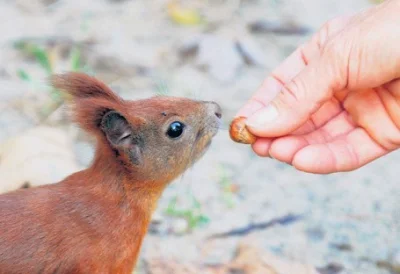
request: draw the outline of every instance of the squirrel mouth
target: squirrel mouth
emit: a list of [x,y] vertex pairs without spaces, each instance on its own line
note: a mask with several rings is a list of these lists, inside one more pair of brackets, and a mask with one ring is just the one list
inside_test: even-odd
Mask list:
[[206,150],[211,146],[212,140],[211,139],[207,141],[204,146],[204,150]]
[[200,141],[200,140],[204,141],[204,139],[208,139],[207,142],[207,143],[211,143],[212,138],[217,135],[218,131],[218,128],[211,127],[213,128],[209,129],[203,128],[199,130],[196,136],[196,142]]
[[197,133],[196,137],[196,141],[201,140],[204,135],[204,128],[200,129]]
[[207,150],[209,146],[210,146],[212,142],[212,138],[217,134],[217,130],[209,131],[204,128],[203,128],[199,130],[196,136],[196,140],[195,143],[196,143],[200,146],[201,150]]

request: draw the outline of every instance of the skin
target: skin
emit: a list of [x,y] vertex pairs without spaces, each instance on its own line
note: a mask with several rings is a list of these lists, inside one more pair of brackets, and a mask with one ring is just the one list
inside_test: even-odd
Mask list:
[[247,128],[259,138],[251,147],[259,156],[270,157],[289,164],[302,171],[323,174],[355,170],[378,158],[400,148],[400,27],[400,0],[388,0],[381,4],[352,16],[337,18],[327,23],[306,43],[302,45],[266,78],[258,90],[236,115],[248,117]]

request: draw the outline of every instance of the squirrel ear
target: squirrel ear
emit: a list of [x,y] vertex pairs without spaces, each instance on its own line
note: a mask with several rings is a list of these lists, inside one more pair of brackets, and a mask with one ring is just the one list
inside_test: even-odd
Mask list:
[[133,140],[132,135],[133,132],[128,122],[122,115],[115,111],[110,111],[104,115],[101,122],[101,129],[104,133],[109,141],[114,147],[119,148],[127,148],[132,145]]
[[142,161],[141,150],[138,144],[134,142],[135,138],[134,137],[132,128],[128,122],[121,114],[116,111],[111,110],[104,115],[102,119],[100,127],[106,136],[106,137],[112,146],[117,149],[123,149],[128,154],[130,161],[134,164],[139,165]]

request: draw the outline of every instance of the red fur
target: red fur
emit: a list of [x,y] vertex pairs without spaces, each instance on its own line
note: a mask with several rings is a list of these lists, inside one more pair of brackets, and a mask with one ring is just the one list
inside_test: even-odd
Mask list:
[[[74,107],[75,118],[80,126],[98,137],[96,154],[92,167],[74,174],[56,184],[30,189],[20,190],[0,196],[0,274],[63,273],[100,273],[127,274],[132,272],[153,211],[164,187],[183,170],[184,163],[174,164],[177,170],[154,170],[154,173],[159,172],[162,176],[146,181],[146,174],[153,173],[151,165],[147,165],[148,170],[143,174],[127,167],[118,158],[99,129],[102,115],[108,110],[116,110],[129,119],[130,123],[139,123],[130,114],[127,103],[116,95],[106,86],[94,78],[83,74],[70,73],[66,75],[51,78],[54,86],[67,92]],[[159,101],[155,100],[137,111],[143,113],[155,107],[164,107]],[[182,101],[189,105],[183,107],[184,111],[192,111],[199,106],[187,101]],[[164,100],[166,105],[171,101]],[[160,119],[164,118],[160,113]]]

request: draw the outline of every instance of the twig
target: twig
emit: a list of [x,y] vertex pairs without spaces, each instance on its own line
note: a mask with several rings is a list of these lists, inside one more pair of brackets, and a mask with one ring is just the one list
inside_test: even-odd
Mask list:
[[226,232],[212,235],[206,239],[226,238],[229,237],[243,236],[251,233],[257,231],[266,229],[278,224],[281,225],[288,225],[297,221],[301,220],[305,216],[301,215],[299,215],[289,214],[282,217],[279,217],[266,222],[257,223],[255,224],[251,224],[245,227],[236,229]]

